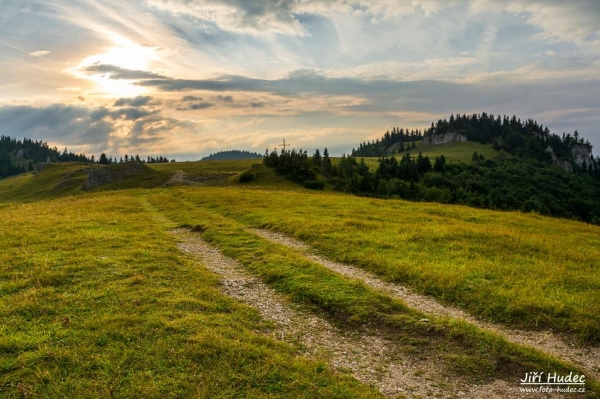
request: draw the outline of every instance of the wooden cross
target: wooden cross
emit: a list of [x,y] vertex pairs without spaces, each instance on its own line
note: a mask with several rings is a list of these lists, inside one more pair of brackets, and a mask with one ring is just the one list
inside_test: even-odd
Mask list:
[[283,140],[283,144],[279,144],[278,146],[283,146],[283,150],[285,151],[285,149],[287,146],[291,146],[291,144],[286,144],[285,139]]

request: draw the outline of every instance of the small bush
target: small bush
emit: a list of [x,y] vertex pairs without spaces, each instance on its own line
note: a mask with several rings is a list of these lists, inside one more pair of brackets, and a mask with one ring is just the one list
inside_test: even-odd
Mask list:
[[242,183],[250,182],[256,179],[256,175],[255,174],[248,171],[246,171],[242,173],[239,178],[239,182]]
[[325,183],[325,182],[317,180],[308,180],[304,182],[304,187],[308,189],[319,190],[320,190],[324,189]]

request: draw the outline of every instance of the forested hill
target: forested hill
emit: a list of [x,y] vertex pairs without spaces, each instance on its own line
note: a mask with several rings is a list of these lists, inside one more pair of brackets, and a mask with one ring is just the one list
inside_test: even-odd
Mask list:
[[83,154],[76,154],[69,152],[66,147],[61,153],[56,147],[50,147],[46,142],[25,138],[21,140],[4,135],[0,137],[0,151],[8,153],[17,161],[26,159],[36,162],[45,162],[49,157],[52,162],[66,162],[70,161],[85,162],[92,161]]
[[531,119],[522,121],[515,116],[496,116],[484,113],[480,114],[450,116],[449,120],[441,119],[425,131],[426,138],[452,133],[464,136],[467,140],[492,144],[496,150],[504,150],[509,153],[523,157],[530,157],[540,160],[550,159],[549,146],[557,157],[567,161],[575,161],[580,168],[584,162],[589,166],[591,160],[579,160],[573,157],[573,149],[579,147],[587,147],[588,157],[591,153],[591,144],[582,137],[581,138],[576,130],[573,135],[564,133],[560,136],[550,132],[548,128]]
[[220,151],[205,157],[200,160],[203,161],[229,160],[249,159],[256,158],[261,158],[264,156],[258,153],[246,151],[236,150],[229,150],[227,151]]
[[502,150],[517,156],[536,159],[542,161],[552,161],[565,170],[572,171],[576,167],[588,170],[594,161],[590,158],[592,146],[580,136],[576,130],[573,134],[558,135],[550,132],[548,128],[531,119],[523,121],[515,116],[495,116],[484,112],[480,114],[451,115],[449,119],[441,119],[434,123],[422,133],[418,130],[409,132],[403,129],[394,128],[383,135],[381,139],[360,144],[358,149],[352,151],[352,156],[358,157],[390,155],[414,148],[412,142],[423,139],[427,143],[436,143],[452,141],[457,139],[492,144],[495,150]]
[[69,152],[66,148],[60,153],[56,147],[51,147],[45,142],[25,138],[21,140],[4,135],[0,137],[0,178],[2,178],[22,173],[28,170],[33,170],[33,162],[44,162],[49,159],[54,162],[60,161],[65,162],[70,161],[87,162],[91,161],[85,155]]
[[[336,163],[326,162],[317,149],[311,160],[305,152],[289,151],[279,154],[275,151],[265,157],[264,164],[309,188],[323,188],[322,180],[326,179],[334,189],[361,195],[456,204],[499,210],[517,210],[573,219],[600,224],[600,158],[591,156],[592,146],[577,133],[558,136],[533,120],[522,121],[514,117],[495,117],[484,113],[480,115],[457,115],[434,123],[421,135],[419,131],[410,132],[396,127],[375,142],[364,143],[348,157],[344,156]],[[447,162],[443,154],[432,159],[418,150],[453,141],[463,142],[467,140],[493,145],[498,151],[488,158],[474,151],[470,161]],[[380,154],[377,169],[371,170],[361,157]],[[423,140],[421,144],[412,146],[417,139]],[[398,158],[394,155],[403,152]]]

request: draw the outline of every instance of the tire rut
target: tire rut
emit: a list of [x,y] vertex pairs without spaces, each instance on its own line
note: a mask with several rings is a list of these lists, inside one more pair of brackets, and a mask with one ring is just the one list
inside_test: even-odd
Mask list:
[[512,398],[529,397],[519,393],[517,385],[500,380],[495,380],[483,385],[473,385],[459,379],[440,368],[440,363],[432,353],[425,357],[404,352],[398,343],[390,340],[375,330],[343,330],[334,326],[325,319],[300,308],[253,276],[240,264],[206,243],[196,234],[184,229],[177,229],[172,232],[179,240],[179,249],[195,257],[203,265],[220,276],[221,289],[223,293],[257,309],[262,318],[271,322],[274,326],[269,332],[273,338],[292,344],[299,348],[299,354],[325,360],[338,372],[348,372],[359,381],[375,387],[387,397],[421,398],[425,397],[468,398],[484,398],[488,399],[505,398],[509,391]]
[[312,248],[300,241],[283,234],[261,229],[247,229],[261,237],[271,241],[300,251],[306,258],[342,275],[360,280],[369,286],[382,291],[402,301],[408,306],[423,313],[438,317],[448,317],[464,320],[482,329],[496,333],[511,342],[531,347],[542,352],[570,362],[584,370],[586,374],[595,378],[600,378],[600,347],[581,347],[574,339],[548,331],[526,331],[513,329],[508,327],[480,320],[459,309],[441,304],[431,297],[414,293],[407,287],[397,284],[383,281],[373,274],[358,267],[331,261],[317,255]]

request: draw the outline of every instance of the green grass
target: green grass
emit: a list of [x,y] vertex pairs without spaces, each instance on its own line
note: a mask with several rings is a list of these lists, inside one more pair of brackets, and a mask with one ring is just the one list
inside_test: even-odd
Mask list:
[[416,149],[413,149],[409,152],[413,155],[418,155],[419,151],[421,151],[423,156],[428,156],[431,160],[433,162],[435,158],[444,155],[447,162],[457,162],[470,163],[474,152],[484,155],[487,160],[497,156],[501,153],[493,149],[492,144],[483,144],[476,142],[466,142],[464,143],[452,142],[441,145],[427,145],[419,144]]
[[224,215],[258,227],[265,227],[287,233],[307,242],[331,259],[358,265],[392,281],[408,284],[419,292],[431,295],[447,303],[455,305],[488,320],[526,328],[549,328],[574,334],[585,342],[599,342],[600,335],[600,227],[575,222],[513,212],[500,212],[428,203],[413,203],[397,200],[366,199],[357,197],[298,191],[292,196],[261,190],[229,188],[199,192],[180,188],[176,195],[200,206],[217,210]]
[[[444,155],[447,162],[457,162],[470,163],[474,152],[481,154],[487,159],[491,159],[499,155],[501,152],[494,150],[491,144],[483,144],[475,142],[469,142],[461,143],[455,142],[439,145],[425,145],[418,141],[416,148],[407,150],[403,153],[397,153],[393,155],[399,159],[407,152],[416,157],[421,152],[423,156],[428,156],[433,164],[435,158]],[[372,172],[378,168],[378,157],[365,157],[365,162]]]
[[[47,165],[43,170],[37,173],[30,172],[5,179],[0,180],[0,201],[14,201],[18,202],[33,201],[63,197],[69,195],[78,195],[84,193],[82,186],[88,177],[90,171],[102,169],[109,170],[116,174],[123,174],[131,164],[117,164],[105,166],[73,162],[57,163]],[[99,186],[90,191],[120,190],[143,187],[153,187],[162,185],[169,179],[170,174],[152,169],[143,165],[141,171],[132,176],[124,176],[122,180]]]
[[50,165],[40,173],[27,172],[23,174],[0,180],[0,201],[17,201],[36,200],[60,197],[67,195],[74,195],[82,193],[81,186],[87,177],[87,175],[84,170],[99,167],[96,165],[90,165],[79,163],[62,163]]
[[[158,176],[150,174],[147,180],[136,178],[96,189],[126,188],[151,183],[155,185],[177,170],[186,170],[189,174],[233,173],[227,182],[233,187],[207,190],[191,188],[177,191],[182,196],[201,205],[219,209],[221,213],[254,225],[276,229],[305,240],[332,259],[356,264],[374,272],[388,280],[408,284],[416,290],[467,310],[473,314],[493,321],[526,328],[549,328],[575,334],[584,342],[598,342],[600,338],[600,249],[600,228],[576,222],[542,217],[533,214],[505,213],[456,206],[388,200],[365,199],[332,192],[317,193],[304,189],[261,165],[251,170],[259,177],[255,181],[243,184],[236,183],[237,172],[254,164],[254,160],[156,164]],[[0,202],[27,201],[81,194],[80,185],[86,175],[78,172],[85,164],[57,164],[37,175],[25,174],[0,181]]]
[[[330,259],[359,265],[389,281],[399,282],[492,321],[525,328],[548,328],[575,335],[587,343],[599,342],[600,332],[600,227],[544,217],[533,214],[505,213],[455,206],[353,197],[342,193],[308,191],[263,167],[251,169],[259,178],[247,184],[238,184],[235,177],[259,162],[252,160],[163,164],[149,165],[153,172],[85,193],[80,190],[86,175],[81,164],[57,164],[35,176],[26,173],[0,182],[0,397],[376,397],[376,391],[323,367],[323,362],[298,357],[293,347],[264,338],[268,328],[255,311],[219,294],[215,276],[180,253],[168,231],[176,225],[199,226],[202,236],[290,299],[323,315],[343,327],[376,326],[411,349],[441,357],[448,371],[479,381],[492,376],[514,380],[523,370],[575,370],[549,357],[520,347],[460,322],[433,319],[427,326],[417,321],[423,316],[355,281],[337,275],[292,251],[243,230],[248,226],[278,230],[308,243]],[[195,178],[227,175],[226,187],[211,187],[214,181],[200,187],[155,188],[178,171]],[[590,398],[598,389],[596,382],[589,382]],[[129,189],[144,185],[144,191]],[[164,215],[174,222],[161,221]]]
[[76,397],[154,398],[197,397],[217,398],[336,397],[342,398],[378,397],[377,392],[346,376],[332,373],[322,362],[297,357],[295,348],[266,338],[267,325],[262,323],[256,311],[220,294],[216,276],[179,253],[174,237],[166,232],[172,226],[156,220],[138,196],[128,192],[115,192],[29,204],[4,206],[0,223],[0,398]]
[[233,173],[240,173],[250,168],[255,164],[262,164],[262,159],[243,159],[245,160],[225,161],[202,161],[186,162],[164,163],[146,164],[155,170],[169,172],[182,171],[187,174],[194,175],[214,172],[215,173],[224,173],[228,172]]
[[437,355],[446,366],[447,372],[460,375],[475,382],[494,377],[514,381],[527,370],[548,369],[569,372],[572,368],[547,356],[509,343],[494,334],[489,334],[460,322],[442,319],[426,323],[420,322],[424,315],[410,309],[400,302],[377,292],[361,283],[344,277],[308,260],[294,250],[265,240],[245,230],[244,225],[205,206],[198,206],[198,202],[182,200],[181,195],[170,192],[149,194],[149,200],[154,208],[183,227],[192,228],[227,255],[236,259],[266,282],[298,303],[326,313],[332,319],[343,325],[362,326],[378,326],[399,342],[405,342],[406,350],[418,351],[426,356]]

